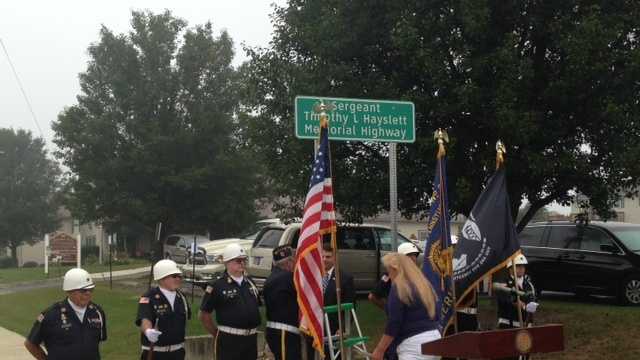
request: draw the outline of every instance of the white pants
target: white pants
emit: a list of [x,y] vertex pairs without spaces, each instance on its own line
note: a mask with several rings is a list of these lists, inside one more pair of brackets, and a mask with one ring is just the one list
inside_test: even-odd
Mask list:
[[397,353],[399,360],[437,360],[441,357],[430,355],[422,355],[421,351],[421,347],[423,343],[432,341],[442,338],[438,330],[430,330],[410,337],[401,342],[397,349]]

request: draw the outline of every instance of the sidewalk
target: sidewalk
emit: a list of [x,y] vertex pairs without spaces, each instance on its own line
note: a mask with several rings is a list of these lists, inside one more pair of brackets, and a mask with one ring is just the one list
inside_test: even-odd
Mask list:
[[[27,282],[15,283],[0,286],[0,295],[2,295],[35,289],[55,287],[61,286],[62,282],[62,277],[57,277],[44,280],[40,280]],[[148,266],[138,268],[113,271],[112,276],[113,280],[115,280],[147,274],[149,274],[151,267]],[[92,273],[91,276],[94,281],[109,281],[109,272],[102,272],[100,273]]]
[[25,339],[22,335],[16,333],[8,330],[4,328],[0,327],[0,357],[4,360],[28,360],[33,358],[24,347],[23,343]]

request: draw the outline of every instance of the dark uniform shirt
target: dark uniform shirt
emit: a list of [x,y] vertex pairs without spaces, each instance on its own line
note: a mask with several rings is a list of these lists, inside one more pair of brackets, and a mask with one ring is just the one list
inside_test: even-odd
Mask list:
[[35,322],[27,339],[31,343],[39,345],[44,342],[44,346],[47,350],[49,360],[95,360],[100,359],[99,342],[107,340],[106,317],[102,309],[97,305],[90,302],[86,308],[82,323],[69,303],[66,299],[56,303],[40,314]]
[[373,290],[371,292],[376,298],[381,299],[386,299],[389,295],[391,288],[392,282],[391,284],[391,279],[385,271]]
[[257,288],[251,279],[246,276],[244,276],[241,286],[225,272],[222,276],[207,286],[201,305],[200,310],[209,313],[216,311],[216,321],[218,325],[242,329],[253,329],[260,325],[260,315],[259,311],[260,301]]
[[293,273],[279,268],[274,268],[264,285],[263,291],[266,308],[266,316],[268,321],[281,322],[298,328],[299,307],[297,301],[297,295],[293,279]]
[[[173,310],[169,301],[164,295],[158,286],[149,290],[139,299],[138,312],[135,324],[140,327],[143,318],[149,320],[154,328],[162,332],[154,346],[165,346],[179,344],[184,342],[185,336],[187,319],[191,319],[191,310],[188,305],[186,299],[180,291],[176,291]],[[141,334],[141,342],[143,346],[150,346],[150,342],[144,334]]]
[[[516,293],[508,293],[502,291],[497,292],[498,304],[498,317],[509,320],[513,322],[519,322],[518,310],[516,305],[517,301]],[[525,274],[522,287],[518,286],[517,289],[525,293],[525,295],[520,297],[520,301],[526,304],[536,301],[535,290],[533,285],[529,276]],[[511,275],[506,282],[506,286],[511,289],[516,289],[516,282]],[[522,317],[527,323],[527,314],[523,309],[519,309],[522,311]]]

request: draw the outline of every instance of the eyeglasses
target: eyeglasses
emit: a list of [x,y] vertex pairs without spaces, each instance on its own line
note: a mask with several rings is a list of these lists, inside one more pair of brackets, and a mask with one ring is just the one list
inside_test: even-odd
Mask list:
[[83,294],[91,293],[93,292],[93,288],[88,288],[90,289],[79,289],[75,291],[77,291]]
[[182,275],[180,274],[173,274],[171,275],[170,276],[170,277],[180,279],[182,279]]
[[232,261],[238,264],[245,264],[247,260],[246,258],[235,258],[237,259],[233,259]]

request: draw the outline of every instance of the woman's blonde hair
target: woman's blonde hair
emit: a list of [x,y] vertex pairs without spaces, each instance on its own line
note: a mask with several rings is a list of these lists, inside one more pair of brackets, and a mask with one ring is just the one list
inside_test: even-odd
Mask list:
[[396,286],[398,296],[401,302],[408,305],[413,304],[414,300],[414,288],[417,293],[420,300],[426,309],[431,318],[435,318],[435,310],[436,296],[431,284],[418,267],[413,260],[406,256],[398,253],[389,253],[383,257],[382,261],[387,271],[394,270],[396,274],[395,278],[392,283]]

